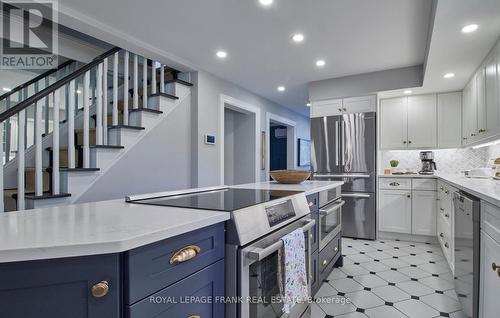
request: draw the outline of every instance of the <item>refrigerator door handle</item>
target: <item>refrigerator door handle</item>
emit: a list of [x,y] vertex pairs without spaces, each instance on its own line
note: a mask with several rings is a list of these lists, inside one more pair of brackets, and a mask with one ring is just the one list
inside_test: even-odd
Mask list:
[[341,156],[342,160],[341,161],[342,166],[345,166],[345,130],[345,123],[343,119],[341,122],[341,131],[342,135],[341,139],[342,141]]
[[335,121],[335,132],[336,136],[335,151],[335,163],[337,167],[339,164],[339,132],[340,134],[339,126],[339,122],[337,121]]
[[372,177],[368,174],[314,174],[313,177],[324,178],[361,178],[368,179]]
[[345,193],[341,195],[343,196],[341,197],[350,198],[370,198],[370,195],[368,194],[360,194],[356,193],[350,194]]

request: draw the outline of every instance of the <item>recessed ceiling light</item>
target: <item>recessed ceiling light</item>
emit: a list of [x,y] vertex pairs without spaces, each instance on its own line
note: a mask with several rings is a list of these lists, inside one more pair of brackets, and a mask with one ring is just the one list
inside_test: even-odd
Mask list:
[[221,51],[217,51],[216,54],[217,57],[223,59],[227,57],[227,52],[220,50]]
[[297,34],[292,35],[292,40],[297,43],[299,43],[303,41],[304,39],[304,35],[300,33],[295,33]]
[[281,92],[285,91],[285,87],[283,86],[279,86],[278,85],[277,90]]
[[447,73],[442,76],[447,79],[452,78],[456,75],[453,73]]
[[404,94],[411,94],[412,92],[412,90],[406,90],[405,89]]
[[81,90],[76,90],[76,91],[77,94],[81,94],[82,93]]
[[325,66],[326,62],[323,60],[317,60],[316,62],[316,66],[318,67],[322,67]]
[[10,88],[4,87],[1,89],[6,92],[10,92],[12,90]]
[[259,0],[260,4],[264,6],[268,6],[272,4],[273,2],[273,0]]
[[462,27],[461,31],[464,33],[470,33],[476,31],[478,29],[478,25],[476,24],[470,24],[468,25],[467,25],[463,27]]
[[311,103],[309,102],[305,105],[308,107],[312,106],[311,105]]

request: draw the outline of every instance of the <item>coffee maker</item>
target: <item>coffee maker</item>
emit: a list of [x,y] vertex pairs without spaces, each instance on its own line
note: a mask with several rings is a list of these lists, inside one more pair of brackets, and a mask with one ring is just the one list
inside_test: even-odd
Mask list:
[[436,164],[434,160],[434,155],[432,151],[424,151],[420,152],[420,158],[422,162],[422,168],[420,172],[419,170],[419,174],[426,175],[433,175],[435,170],[437,170]]

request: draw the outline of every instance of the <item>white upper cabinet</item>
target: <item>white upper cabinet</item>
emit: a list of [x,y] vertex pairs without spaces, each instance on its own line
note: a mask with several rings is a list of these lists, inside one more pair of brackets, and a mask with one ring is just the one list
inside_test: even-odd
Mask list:
[[427,95],[412,96],[408,97],[408,148],[413,148],[417,149],[426,148],[437,148],[437,117],[436,94],[431,94]]
[[486,88],[485,77],[485,69],[483,65],[477,72],[475,77],[476,81],[476,87],[477,109],[477,130],[475,134],[477,138],[481,138],[480,134],[483,135],[486,131],[487,114],[486,103],[486,91],[485,86]]
[[486,125],[484,133],[488,136],[496,134],[500,132],[499,108],[498,89],[498,77],[497,62],[498,56],[497,49],[493,50],[487,59],[485,65],[485,92],[486,114]]
[[463,93],[463,144],[465,145],[469,144],[475,140],[476,133],[477,129],[477,109],[476,86],[476,80],[474,76],[465,87]]
[[342,113],[343,103],[342,99],[332,99],[334,100],[317,101],[311,103],[311,118],[317,117],[332,116],[341,115]]
[[311,103],[311,117],[335,116],[350,113],[376,112],[376,95],[370,95],[368,96],[354,97],[348,98],[327,100],[319,101],[315,101]]
[[372,112],[376,112],[376,95],[372,95],[368,96],[357,97],[347,98],[343,98],[343,113],[355,113]]
[[456,148],[461,146],[462,142],[462,92],[453,92],[451,93],[438,94],[437,99],[437,109],[438,113],[437,117],[438,121],[437,125],[438,133],[437,131],[438,139],[438,148]]
[[381,100],[380,109],[380,138],[381,140],[380,145],[382,149],[406,149],[408,140],[407,129],[407,99],[405,96],[400,98],[394,98]]

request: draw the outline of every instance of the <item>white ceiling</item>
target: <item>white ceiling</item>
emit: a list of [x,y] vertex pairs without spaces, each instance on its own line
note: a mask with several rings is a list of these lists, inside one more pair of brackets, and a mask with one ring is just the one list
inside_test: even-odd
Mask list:
[[[145,43],[156,52],[166,52],[193,67],[205,70],[278,103],[302,112],[308,111],[305,105],[308,97],[307,83],[311,81],[401,67],[418,65],[424,62],[432,0],[277,0],[269,7],[262,7],[257,0],[212,0],[208,1],[182,0],[151,0],[146,2],[133,0],[59,0],[60,10],[80,20],[84,20],[91,35],[102,39],[103,30],[116,30],[131,43]],[[295,32],[302,32],[306,38],[302,44],[292,43],[290,37]],[[228,58],[222,61],[215,58],[215,52],[220,49],[228,51]],[[319,58],[325,59],[327,64],[321,69],[316,68],[315,61]],[[278,85],[286,85],[286,91],[280,94],[276,89]],[[95,31],[88,27],[94,25]]]
[[[500,0],[438,0],[435,18],[422,88],[411,88],[413,94],[462,90],[465,85],[491,49],[500,35]],[[479,25],[479,29],[475,32],[467,34],[461,32],[461,27],[473,23]],[[381,93],[381,97],[402,96],[402,90]],[[451,79],[444,79],[443,75],[449,72],[455,73],[455,77]]]

